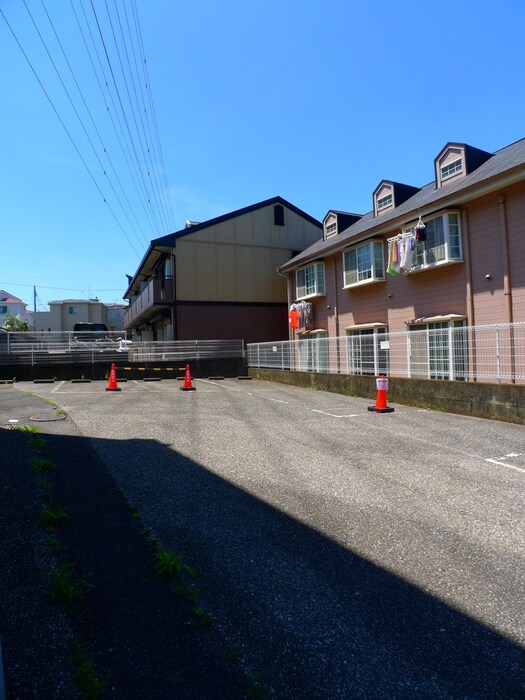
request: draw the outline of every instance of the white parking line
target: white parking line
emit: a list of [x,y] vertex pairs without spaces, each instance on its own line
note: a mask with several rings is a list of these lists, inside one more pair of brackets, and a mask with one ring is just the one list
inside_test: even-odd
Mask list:
[[240,392],[243,390],[236,388],[227,386],[227,385],[209,380],[199,378],[194,381],[201,383],[206,383],[210,384],[219,388],[226,389],[232,391]]
[[311,409],[311,411],[335,418],[343,418],[358,417],[362,414],[336,414],[330,413],[320,410],[315,409]]
[[[516,466],[505,462],[500,461],[496,459],[487,458],[485,461],[496,465],[503,466],[515,470],[519,472],[525,473],[525,469]],[[498,459],[504,459],[508,457],[516,457],[522,455],[518,453],[511,453]]]

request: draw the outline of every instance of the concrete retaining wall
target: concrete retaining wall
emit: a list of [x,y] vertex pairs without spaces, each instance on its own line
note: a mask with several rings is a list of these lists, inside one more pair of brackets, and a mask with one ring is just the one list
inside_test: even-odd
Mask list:
[[[37,379],[46,379],[67,380],[84,378],[93,380],[108,379],[111,366],[111,360],[106,363],[90,363],[80,364],[67,363],[51,365],[6,365],[0,366],[0,379],[10,380],[14,378],[18,381],[33,381]],[[178,368],[185,367],[186,362],[179,362],[175,368],[173,362],[148,362],[132,363],[123,358],[120,362],[116,362],[117,374],[117,379],[141,379],[154,377],[158,378],[171,379],[184,375],[184,370]],[[192,376],[204,378],[211,376],[235,377],[247,374],[246,362],[242,359],[224,358],[220,359],[194,360],[189,361]]]
[[[515,423],[525,425],[525,386],[470,383],[455,381],[426,380],[399,378],[389,378],[388,405],[401,404]],[[251,377],[297,386],[368,398],[374,406],[376,395],[375,377],[316,373],[249,368],[248,372]]]

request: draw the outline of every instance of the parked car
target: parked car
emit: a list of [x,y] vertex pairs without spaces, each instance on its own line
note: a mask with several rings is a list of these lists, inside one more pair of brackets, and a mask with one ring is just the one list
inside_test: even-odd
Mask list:
[[109,340],[109,331],[105,323],[96,323],[80,322],[74,324],[73,333],[73,341],[92,341]]

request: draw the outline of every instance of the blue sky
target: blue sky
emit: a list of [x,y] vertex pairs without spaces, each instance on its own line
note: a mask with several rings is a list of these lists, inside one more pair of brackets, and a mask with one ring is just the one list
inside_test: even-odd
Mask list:
[[[33,285],[37,288],[38,310],[54,299],[98,297],[107,302],[120,302],[126,287],[126,274],[134,274],[150,240],[183,227],[185,219],[203,221],[279,194],[319,220],[331,208],[359,213],[370,211],[373,191],[383,177],[419,187],[433,179],[433,159],[448,140],[465,142],[490,152],[525,137],[524,45],[525,5],[522,0],[481,1],[461,0],[426,3],[411,1],[362,3],[354,0],[238,0],[177,2],[167,0],[108,0],[107,5],[120,9],[119,18],[138,16],[156,122],[150,121],[163,149],[146,178],[158,203],[158,214],[147,200],[108,116],[107,99],[98,82],[75,18],[84,12],[95,29],[90,1],[79,0],[0,0],[1,149],[0,154],[0,286],[33,306]],[[125,81],[118,75],[116,50],[112,55],[111,26],[105,19],[106,1],[92,0],[121,95],[125,95]],[[104,174],[107,153],[112,165]]]

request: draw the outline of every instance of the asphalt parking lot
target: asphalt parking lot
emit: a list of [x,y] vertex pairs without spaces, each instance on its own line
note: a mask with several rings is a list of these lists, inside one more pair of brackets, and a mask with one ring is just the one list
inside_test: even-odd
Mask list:
[[256,381],[195,379],[196,392],[180,392],[181,381],[119,382],[120,392],[105,392],[105,382],[37,384],[20,382],[15,388],[56,402],[92,442],[129,503],[139,509],[145,522],[169,548],[182,551],[203,575],[202,597],[220,630],[249,653],[280,698],[407,697],[489,697],[516,698],[525,694],[525,429],[521,426],[399,406],[390,414],[368,412],[376,397],[367,400]]

